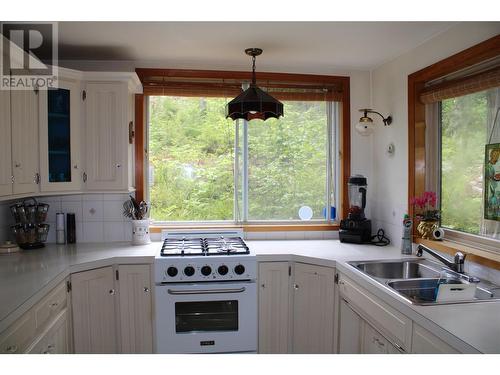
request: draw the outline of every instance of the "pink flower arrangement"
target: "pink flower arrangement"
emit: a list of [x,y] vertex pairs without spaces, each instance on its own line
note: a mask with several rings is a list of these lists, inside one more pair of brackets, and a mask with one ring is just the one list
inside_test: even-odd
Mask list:
[[430,191],[426,191],[420,196],[414,197],[410,199],[410,204],[419,209],[422,213],[417,213],[416,216],[419,220],[439,220],[440,217],[439,212],[436,208],[437,202],[437,196],[435,192]]

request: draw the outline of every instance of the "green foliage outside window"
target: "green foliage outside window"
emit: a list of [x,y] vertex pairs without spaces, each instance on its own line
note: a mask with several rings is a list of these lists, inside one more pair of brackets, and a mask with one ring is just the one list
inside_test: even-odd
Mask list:
[[[225,98],[194,98],[158,96],[150,97],[149,116],[149,161],[153,176],[150,185],[151,217],[158,221],[184,221],[237,220],[234,216],[234,161],[235,123],[224,118]],[[327,121],[325,102],[285,102],[285,117],[279,120],[271,119],[266,121],[252,120],[248,126],[249,170],[249,220],[289,220],[298,219],[298,210],[303,204],[313,208],[314,218],[323,218],[322,212],[326,199]],[[238,182],[238,215],[241,219],[241,182]],[[239,168],[241,172],[241,152]],[[242,134],[240,129],[240,148]]]
[[441,196],[442,225],[449,228],[475,234],[479,234],[482,215],[483,195],[483,175],[485,146],[487,135],[487,92],[481,92],[442,101],[442,172],[441,177],[442,181]]

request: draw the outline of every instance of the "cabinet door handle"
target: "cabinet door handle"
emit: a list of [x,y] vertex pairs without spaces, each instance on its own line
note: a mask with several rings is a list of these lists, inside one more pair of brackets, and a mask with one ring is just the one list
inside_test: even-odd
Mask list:
[[53,308],[57,307],[59,303],[57,302],[53,302],[55,303],[51,303],[50,306],[52,308]]
[[116,164],[116,168],[120,168],[121,166],[121,164]]
[[299,288],[299,285],[297,284],[293,284],[293,288],[296,290],[300,289]]
[[22,167],[21,166],[21,163],[15,163],[15,167],[18,168]]
[[87,180],[87,174],[85,172],[82,174],[83,182],[85,183]]
[[11,345],[9,346],[5,349],[6,354],[7,353],[12,354],[17,352],[18,351],[18,347],[15,345]]
[[262,288],[265,288],[265,284],[263,282],[261,285]]
[[37,172],[34,176],[34,182],[35,184],[39,184],[40,182],[40,174],[38,173]]
[[144,292],[147,293],[151,290],[147,287],[144,287]]
[[115,295],[115,290],[114,289],[110,289],[109,292],[110,295]]

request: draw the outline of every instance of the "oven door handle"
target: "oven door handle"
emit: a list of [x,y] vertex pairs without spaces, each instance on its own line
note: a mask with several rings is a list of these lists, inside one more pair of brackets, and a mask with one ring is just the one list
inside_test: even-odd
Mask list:
[[212,294],[233,293],[241,293],[245,291],[247,287],[240,287],[242,288],[224,289],[215,289],[193,290],[178,290],[168,289],[168,294],[173,295],[185,295],[206,294]]

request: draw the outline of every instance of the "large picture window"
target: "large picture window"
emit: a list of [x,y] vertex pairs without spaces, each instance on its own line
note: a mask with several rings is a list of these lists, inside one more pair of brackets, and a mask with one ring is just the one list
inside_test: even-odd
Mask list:
[[[441,203],[442,217],[441,222],[444,227],[462,232],[500,239],[500,221],[488,219],[488,210],[496,212],[500,206],[500,173],[500,163],[495,155],[500,152],[500,145],[497,152],[494,147],[485,147],[489,145],[500,144],[500,124],[493,125],[500,103],[500,89],[496,88],[453,98],[445,99],[440,102],[441,145]],[[490,163],[493,170],[498,169],[497,173],[489,173],[488,167]]]
[[148,132],[149,198],[152,207],[151,218],[156,222],[199,222],[230,221],[234,222],[287,221],[306,219],[317,222],[325,222],[335,220],[332,213],[338,199],[337,183],[338,161],[335,157],[338,141],[339,106],[337,102],[284,100],[285,116],[279,119],[245,121],[239,120],[234,122],[225,118],[224,110],[227,99],[215,97],[197,97],[167,96],[148,96]]

